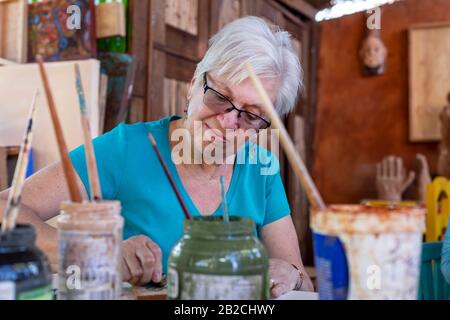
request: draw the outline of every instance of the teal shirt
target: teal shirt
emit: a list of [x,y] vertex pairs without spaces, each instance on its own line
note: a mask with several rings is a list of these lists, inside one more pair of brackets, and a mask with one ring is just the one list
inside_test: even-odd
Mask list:
[[[194,217],[201,215],[184,188],[171,156],[168,131],[170,121],[180,119],[177,117],[168,117],[158,121],[128,125],[121,124],[111,131],[93,140],[102,192],[104,199],[121,201],[124,222],[123,239],[138,235],[146,235],[161,247],[163,258],[163,272],[167,271],[167,260],[174,244],[182,237],[184,214],[174,192],[148,139],[148,132],[151,132],[174,180],[189,211]],[[230,215],[251,218],[255,221],[258,235],[262,227],[290,214],[290,209],[280,175],[278,159],[267,150],[252,144],[247,144],[238,152],[234,165],[233,175],[226,195]],[[70,152],[71,160],[87,191],[90,195],[84,150],[82,146]],[[223,213],[220,205],[212,215],[219,216]]]
[[449,283],[450,285],[450,218],[449,218],[445,236],[443,246],[441,265],[442,272],[448,284]]

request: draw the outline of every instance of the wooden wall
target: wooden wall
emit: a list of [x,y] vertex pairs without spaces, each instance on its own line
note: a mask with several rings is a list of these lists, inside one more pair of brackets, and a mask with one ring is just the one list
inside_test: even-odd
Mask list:
[[362,199],[375,197],[375,164],[388,154],[395,154],[404,158],[407,166],[411,169],[416,152],[424,153],[428,159],[434,174],[437,158],[437,143],[410,143],[408,139],[408,29],[412,24],[434,22],[450,21],[450,0],[406,0],[382,7],[382,38],[388,50],[387,70],[384,75],[368,78],[361,76],[358,54],[359,47],[363,36],[365,23],[364,14],[356,14],[320,23],[320,40],[316,120],[315,131],[313,176],[326,202],[331,203],[355,203]]

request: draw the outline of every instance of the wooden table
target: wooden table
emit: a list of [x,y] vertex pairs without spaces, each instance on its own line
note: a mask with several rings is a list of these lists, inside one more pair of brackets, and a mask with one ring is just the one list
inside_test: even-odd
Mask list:
[[[124,282],[123,285],[122,295],[120,300],[156,300],[146,297],[145,291],[148,290],[143,287],[136,287]],[[314,292],[291,291],[273,300],[318,300],[318,293]],[[57,288],[57,275],[53,273],[53,288]]]

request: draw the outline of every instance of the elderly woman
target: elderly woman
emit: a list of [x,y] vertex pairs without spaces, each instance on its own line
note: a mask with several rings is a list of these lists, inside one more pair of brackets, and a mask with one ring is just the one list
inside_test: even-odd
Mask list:
[[[257,233],[267,249],[270,259],[270,274],[273,284],[271,292],[274,297],[292,290],[312,290],[313,286],[303,267],[296,234],[290,215],[290,210],[280,176],[276,157],[267,152],[264,161],[247,161],[258,147],[249,141],[261,129],[270,127],[270,123],[261,106],[261,102],[248,77],[244,64],[251,63],[281,116],[289,112],[294,105],[301,82],[301,67],[292,47],[289,34],[265,23],[261,18],[247,17],[228,24],[211,39],[210,47],[196,69],[188,94],[184,117],[171,116],[154,122],[121,125],[94,140],[103,198],[121,200],[124,221],[123,264],[123,279],[134,284],[159,282],[167,267],[167,259],[174,244],[182,236],[183,213],[174,193],[149,142],[148,135],[151,132],[191,214],[195,216],[222,215],[219,177],[224,177],[229,212],[234,215],[252,218],[257,226]],[[38,232],[38,244],[55,263],[57,240],[56,230],[43,222],[57,215],[60,203],[70,198],[60,163],[55,163],[35,174],[26,181],[19,220],[34,224]],[[84,198],[88,200],[89,186],[83,146],[69,153],[78,176],[78,183]],[[0,207],[5,206],[6,191],[0,194]],[[263,171],[269,166],[278,170]]]

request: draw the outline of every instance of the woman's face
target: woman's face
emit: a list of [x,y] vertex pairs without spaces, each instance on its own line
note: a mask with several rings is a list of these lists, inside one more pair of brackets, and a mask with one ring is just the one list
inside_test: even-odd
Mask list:
[[[226,112],[220,112],[213,110],[208,105],[208,99],[205,99],[203,85],[198,88],[191,88],[189,99],[188,114],[186,126],[189,130],[191,135],[196,142],[196,146],[202,146],[202,151],[209,147],[222,148],[223,152],[228,155],[234,154],[248,139],[255,138],[259,128],[243,128],[241,124],[243,121],[238,119],[238,110],[233,110]],[[207,75],[207,82],[208,86],[230,99],[236,107],[241,110],[245,110],[261,116],[265,119],[269,119],[263,111],[262,102],[250,79],[248,78],[237,85],[229,85],[224,81],[214,76],[214,72]],[[275,102],[279,87],[279,82],[274,79],[267,79],[261,78],[262,83],[272,101]],[[230,109],[233,106],[229,104]]]
[[386,57],[386,50],[380,38],[373,36],[369,36],[365,41],[362,49],[363,55],[363,61],[366,66],[371,68],[375,68],[383,65]]

